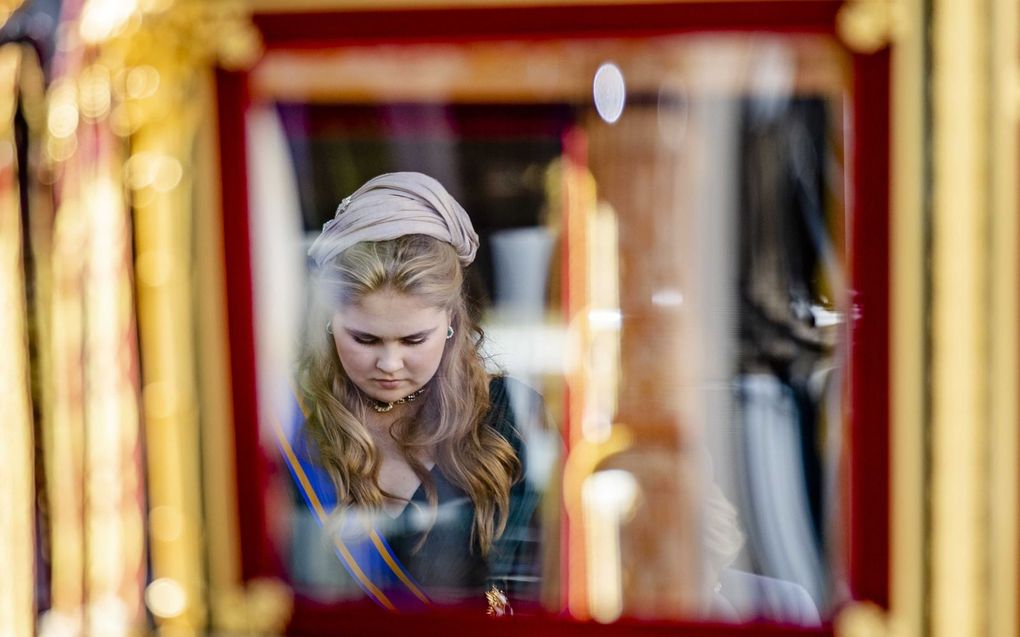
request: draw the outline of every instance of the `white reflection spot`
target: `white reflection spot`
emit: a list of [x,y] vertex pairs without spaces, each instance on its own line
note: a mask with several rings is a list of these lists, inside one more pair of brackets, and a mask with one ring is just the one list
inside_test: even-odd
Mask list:
[[673,289],[666,289],[654,292],[652,296],[652,301],[653,305],[667,307],[678,307],[682,305],[684,301],[684,297],[681,291]]
[[145,598],[146,604],[152,613],[158,617],[167,618],[178,616],[184,612],[187,602],[187,597],[185,591],[177,581],[167,578],[160,578],[149,584],[145,592]]
[[485,354],[492,363],[515,376],[527,376],[535,374],[561,373],[567,357],[567,334],[561,326],[531,323],[514,324],[504,323],[488,323],[484,326],[486,337]]
[[818,327],[828,327],[841,324],[844,320],[842,313],[831,311],[821,305],[811,304],[810,309],[814,323]]
[[588,599],[591,616],[597,621],[604,623],[613,622],[621,616],[623,609],[623,575],[620,527],[633,513],[640,486],[632,474],[621,470],[597,471],[584,480],[581,491],[585,523],[586,556],[589,564],[588,581]]
[[789,47],[777,41],[767,40],[756,46],[754,66],[752,76],[752,92],[751,112],[756,121],[772,121],[786,109],[794,90],[793,86],[796,72],[796,60]]
[[620,328],[622,319],[620,310],[606,309],[594,309],[589,311],[588,317],[590,325],[594,329],[616,330]]
[[632,474],[622,470],[612,469],[595,472],[587,478],[584,485],[586,504],[599,510],[619,516],[624,518],[631,513],[638,493],[638,483]]
[[621,115],[625,104],[626,89],[622,72],[614,63],[603,63],[595,74],[593,84],[593,93],[596,110],[602,119],[611,124],[616,122]]

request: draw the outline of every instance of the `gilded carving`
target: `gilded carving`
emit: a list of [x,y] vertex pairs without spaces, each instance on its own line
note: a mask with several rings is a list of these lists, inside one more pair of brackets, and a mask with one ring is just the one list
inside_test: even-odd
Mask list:
[[864,602],[855,602],[844,608],[838,615],[835,622],[835,633],[837,637],[892,637],[894,632],[890,630],[890,624],[885,612],[875,604]]
[[873,53],[895,42],[901,34],[907,23],[904,17],[904,8],[899,0],[849,0],[840,10],[837,17],[837,32],[842,41],[852,50],[859,53]]
[[23,0],[0,0],[0,28],[4,25],[13,13],[23,4]]
[[[277,581],[241,582],[238,568],[228,569],[230,577],[212,577],[203,543],[219,532],[203,511],[198,400],[193,374],[195,353],[193,301],[194,293],[188,274],[193,258],[192,236],[196,206],[193,192],[207,176],[195,167],[200,131],[216,116],[209,88],[214,66],[237,70],[251,65],[261,53],[261,42],[242,2],[184,0],[141,0],[137,3],[87,0],[61,31],[61,47],[71,61],[48,92],[46,155],[55,173],[89,165],[79,151],[95,137],[104,140],[103,183],[124,183],[126,190],[108,189],[107,200],[129,208],[134,218],[138,340],[142,365],[141,409],[149,453],[145,454],[151,582],[143,589],[125,597],[148,606],[160,633],[199,634],[212,622],[218,627],[263,633],[282,631],[290,612],[290,592]],[[219,559],[236,560],[239,550],[235,541]],[[65,192],[65,208],[70,211],[77,200]],[[234,479],[228,469],[215,480],[226,483]]]
[[213,623],[218,629],[233,633],[282,634],[290,615],[292,607],[292,595],[290,589],[277,579],[261,578],[247,582],[247,586],[225,589],[214,594],[213,605]]

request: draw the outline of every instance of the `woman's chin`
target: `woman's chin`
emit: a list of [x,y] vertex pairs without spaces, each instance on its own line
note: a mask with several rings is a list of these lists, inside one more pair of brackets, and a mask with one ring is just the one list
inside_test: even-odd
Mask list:
[[380,387],[378,383],[374,383],[367,388],[362,388],[363,393],[370,398],[378,402],[383,404],[395,402],[403,398],[412,392],[414,388],[411,384],[404,382],[390,388]]

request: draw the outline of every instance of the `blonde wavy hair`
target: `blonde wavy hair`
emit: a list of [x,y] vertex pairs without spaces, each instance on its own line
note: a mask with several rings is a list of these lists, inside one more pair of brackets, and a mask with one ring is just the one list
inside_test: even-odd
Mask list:
[[509,492],[521,472],[521,464],[508,440],[483,422],[490,406],[489,380],[480,351],[484,333],[467,312],[463,289],[463,271],[454,248],[447,243],[424,235],[408,235],[390,241],[356,243],[313,274],[311,323],[298,366],[298,389],[306,411],[306,427],[317,447],[321,464],[333,480],[342,512],[347,506],[378,510],[388,498],[397,498],[381,489],[377,481],[382,460],[364,421],[369,403],[343,370],[333,340],[324,327],[337,307],[357,304],[369,294],[382,291],[412,295],[429,306],[449,310],[455,335],[447,341],[438,369],[423,397],[414,403],[415,411],[391,424],[390,433],[411,469],[421,481],[433,513],[438,499],[435,484],[421,459],[427,450],[448,481],[466,491],[475,507],[472,535],[484,555],[504,530],[509,509]]

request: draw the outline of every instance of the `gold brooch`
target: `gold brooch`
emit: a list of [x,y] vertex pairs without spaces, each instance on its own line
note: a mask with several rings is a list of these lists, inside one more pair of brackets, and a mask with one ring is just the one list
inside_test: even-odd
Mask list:
[[498,617],[509,615],[513,615],[513,610],[509,603],[506,593],[493,585],[485,594],[488,605],[487,615]]

